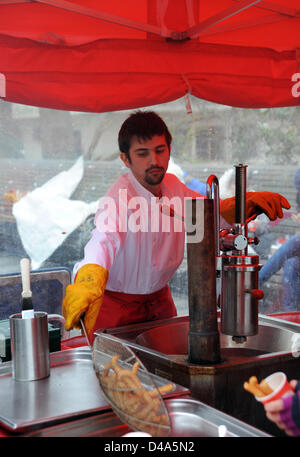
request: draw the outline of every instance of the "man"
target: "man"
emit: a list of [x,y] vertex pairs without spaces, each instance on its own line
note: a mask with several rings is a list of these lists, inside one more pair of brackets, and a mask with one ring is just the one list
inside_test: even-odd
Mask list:
[[[84,260],[75,265],[75,283],[68,286],[63,305],[63,312],[66,319],[66,330],[79,326],[79,319],[84,313],[84,321],[91,343],[95,329],[112,327],[150,320],[168,318],[176,315],[176,309],[168,286],[168,282],[182,261],[184,253],[185,234],[183,221],[156,211],[161,198],[183,202],[186,197],[200,197],[200,194],[189,189],[173,175],[166,173],[168,167],[172,137],[165,123],[155,112],[135,112],[123,123],[118,136],[121,160],[130,171],[120,177],[100,202],[95,218],[95,228],[90,239],[85,248]],[[272,220],[283,216],[282,209],[291,207],[286,199],[278,194],[264,192],[247,194],[247,217],[256,212],[265,212]],[[221,201],[221,215],[230,223],[234,222],[235,207],[233,198]],[[175,220],[166,231],[165,226],[170,219]]]

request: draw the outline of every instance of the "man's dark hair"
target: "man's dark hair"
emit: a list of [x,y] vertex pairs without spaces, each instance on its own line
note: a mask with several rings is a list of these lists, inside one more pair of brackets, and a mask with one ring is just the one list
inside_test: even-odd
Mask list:
[[129,161],[130,161],[129,153],[132,137],[135,136],[139,139],[145,140],[150,139],[155,135],[164,135],[169,149],[172,139],[172,137],[164,121],[159,115],[152,111],[140,111],[140,110],[133,113],[125,120],[120,129],[118,137],[119,148],[121,152],[125,153]]

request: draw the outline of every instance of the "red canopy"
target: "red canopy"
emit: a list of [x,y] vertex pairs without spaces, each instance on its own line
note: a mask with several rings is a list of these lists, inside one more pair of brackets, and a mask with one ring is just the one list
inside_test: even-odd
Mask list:
[[141,107],[172,101],[188,93],[203,99],[232,106],[249,108],[290,106],[299,104],[297,80],[300,75],[300,9],[298,0],[109,0],[24,0],[0,0],[0,95],[7,101],[57,109],[102,112]]

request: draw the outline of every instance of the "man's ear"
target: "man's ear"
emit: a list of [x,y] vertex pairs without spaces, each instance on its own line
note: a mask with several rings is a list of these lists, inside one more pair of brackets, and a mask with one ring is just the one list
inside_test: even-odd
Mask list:
[[126,154],[122,152],[120,153],[120,157],[123,162],[127,168],[130,168],[130,164],[127,154]]

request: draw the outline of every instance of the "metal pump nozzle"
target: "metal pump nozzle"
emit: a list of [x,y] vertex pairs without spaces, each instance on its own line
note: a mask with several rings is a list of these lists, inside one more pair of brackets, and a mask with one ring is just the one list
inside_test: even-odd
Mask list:
[[263,297],[263,292],[258,289],[258,273],[261,267],[258,255],[248,255],[248,233],[246,217],[246,165],[240,164],[236,166],[236,212],[235,217],[236,221],[230,234],[223,233],[223,240],[221,246],[226,247],[230,239],[240,235],[240,243],[235,245],[230,254],[225,253],[222,257],[221,329],[222,333],[232,336],[234,341],[238,343],[243,343],[247,336],[258,334],[258,300]]

